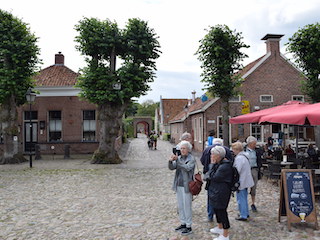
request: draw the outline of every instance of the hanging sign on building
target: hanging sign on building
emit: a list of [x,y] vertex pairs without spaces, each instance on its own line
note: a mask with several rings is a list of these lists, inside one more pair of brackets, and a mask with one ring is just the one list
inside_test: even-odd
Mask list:
[[249,101],[245,100],[241,101],[242,103],[242,112],[241,110],[242,114],[244,114],[250,113],[250,106]]

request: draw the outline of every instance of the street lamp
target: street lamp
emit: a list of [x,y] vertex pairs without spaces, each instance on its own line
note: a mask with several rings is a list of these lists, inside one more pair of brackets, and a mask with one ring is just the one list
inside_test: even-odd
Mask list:
[[32,92],[32,90],[33,89],[29,88],[26,93],[26,99],[29,104],[29,133],[30,137],[29,154],[29,160],[30,168],[32,168],[32,138],[33,134],[32,123],[32,116],[31,105],[35,100],[36,94]]

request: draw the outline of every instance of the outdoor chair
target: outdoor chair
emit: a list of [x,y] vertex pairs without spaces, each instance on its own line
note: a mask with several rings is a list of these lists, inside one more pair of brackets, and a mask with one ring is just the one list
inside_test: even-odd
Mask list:
[[269,175],[268,180],[277,180],[275,181],[279,182],[281,175],[281,168],[282,170],[280,163],[279,164],[277,163],[269,163],[268,167]]

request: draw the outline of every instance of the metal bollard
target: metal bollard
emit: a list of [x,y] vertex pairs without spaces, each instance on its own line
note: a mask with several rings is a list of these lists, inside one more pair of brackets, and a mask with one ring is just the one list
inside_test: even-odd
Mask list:
[[70,146],[71,145],[68,144],[64,145],[64,159],[70,159]]
[[41,145],[37,144],[35,146],[35,160],[41,160],[40,146]]

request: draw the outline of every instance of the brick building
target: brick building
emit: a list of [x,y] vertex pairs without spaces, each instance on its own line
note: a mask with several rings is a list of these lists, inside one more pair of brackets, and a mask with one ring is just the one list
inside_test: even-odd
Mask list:
[[188,103],[188,99],[163,99],[160,95],[160,105],[159,110],[156,115],[157,116],[155,127],[155,129],[159,129],[160,134],[166,133],[170,133],[170,126],[169,121],[173,119]]
[[[93,153],[98,147],[98,126],[96,118],[96,106],[81,99],[77,96],[80,90],[74,87],[77,80],[78,74],[73,71],[64,65],[64,55],[59,52],[55,57],[55,64],[42,70],[35,76],[36,80],[36,90],[40,92],[36,97],[35,101],[32,105],[32,112],[31,116],[32,124],[32,128],[29,127],[29,106],[27,103],[18,109],[18,117],[20,129],[20,139],[23,151],[30,152],[30,146],[34,151],[34,145],[39,144],[41,153],[45,154],[52,153],[62,154],[67,143],[70,147],[70,153]],[[30,144],[31,139],[33,144]],[[32,131],[32,138],[30,134]]]
[[[247,111],[251,112],[279,105],[291,100],[306,101],[305,96],[301,93],[300,82],[303,77],[301,73],[280,51],[280,40],[283,35],[268,34],[260,40],[265,40],[267,50],[265,55],[245,66],[240,73],[244,81],[240,89],[242,95],[230,99],[230,117],[241,115],[243,110],[243,105],[246,105]],[[194,148],[199,151],[203,150],[206,139],[210,130],[215,130],[217,137],[222,137],[222,127],[220,110],[221,104],[221,100],[217,98],[200,103],[200,99],[196,100],[194,106],[191,105],[187,111],[182,111],[170,122],[172,130],[178,135],[185,131],[192,133],[194,140]],[[288,137],[292,137],[296,135],[295,130],[292,126],[281,124],[275,124],[263,126],[256,124],[230,124],[229,128],[230,132],[229,141],[230,143],[238,139],[244,141],[248,135],[254,135],[258,140],[264,143],[270,135],[277,139],[277,134],[281,131],[286,133]],[[310,140],[314,137],[312,129],[299,128],[299,138],[303,139]],[[187,121],[190,121],[189,127],[184,127],[183,132],[181,126],[188,126]]]

